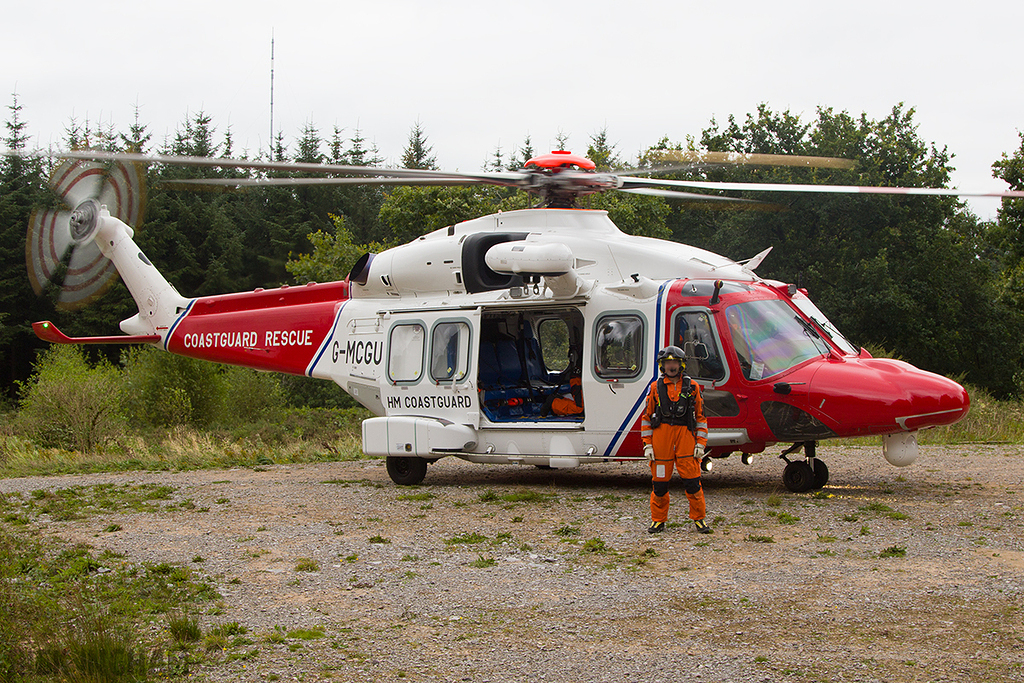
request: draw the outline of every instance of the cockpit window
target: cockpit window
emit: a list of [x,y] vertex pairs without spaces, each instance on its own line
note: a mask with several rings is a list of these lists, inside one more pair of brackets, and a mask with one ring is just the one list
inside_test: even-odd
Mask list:
[[724,379],[725,369],[713,325],[709,314],[702,310],[681,311],[675,316],[674,335],[674,344],[683,350],[685,361],[685,373],[695,379],[702,379],[716,381]]
[[829,348],[816,330],[782,300],[762,300],[733,305],[727,309],[726,316],[733,344],[744,376],[751,381],[758,381],[780,373],[806,360],[828,354]]

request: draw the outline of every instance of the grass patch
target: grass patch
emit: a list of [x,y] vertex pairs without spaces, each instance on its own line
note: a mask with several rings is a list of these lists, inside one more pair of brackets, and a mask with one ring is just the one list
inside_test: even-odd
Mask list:
[[[63,546],[52,540],[0,525],[0,627],[0,680],[133,681],[188,674],[189,660],[173,654],[201,638],[195,615],[206,608],[205,604],[220,597],[209,583],[195,576],[189,568],[168,564],[134,564],[111,552],[95,553],[86,545]],[[153,628],[162,622],[167,628]]]
[[299,558],[295,567],[295,571],[310,572],[317,572],[320,568],[318,563],[311,558]]
[[907,550],[904,546],[893,545],[882,550],[879,554],[879,558],[906,557]]
[[474,532],[470,532],[462,535],[455,536],[444,541],[446,545],[469,545],[482,543],[488,540],[488,537]]
[[470,562],[470,566],[477,568],[487,568],[495,566],[497,562],[493,557],[480,555],[477,560]]
[[775,539],[771,536],[765,535],[757,535],[751,534],[746,537],[747,542],[762,543],[775,543]]
[[361,421],[372,415],[363,408],[286,408],[275,419],[246,422],[241,419],[232,421],[230,428],[185,426],[123,430],[88,450],[42,445],[27,434],[8,428],[0,432],[0,478],[64,474],[131,471],[138,470],[166,471],[239,467],[258,468],[276,464],[327,462],[367,459],[361,449]]

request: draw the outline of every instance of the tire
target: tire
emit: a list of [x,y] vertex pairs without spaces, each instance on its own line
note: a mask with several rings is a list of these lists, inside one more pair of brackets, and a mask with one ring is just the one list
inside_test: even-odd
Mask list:
[[815,479],[814,474],[809,464],[805,461],[794,461],[787,464],[783,473],[783,483],[788,490],[795,493],[800,493],[808,491],[813,487]]
[[813,489],[821,489],[826,485],[829,479],[829,472],[826,463],[816,458],[814,461],[813,473],[814,479]]
[[387,456],[386,461],[386,468],[389,476],[393,482],[399,485],[416,485],[421,483],[425,477],[428,461],[422,458],[416,457],[405,457]]

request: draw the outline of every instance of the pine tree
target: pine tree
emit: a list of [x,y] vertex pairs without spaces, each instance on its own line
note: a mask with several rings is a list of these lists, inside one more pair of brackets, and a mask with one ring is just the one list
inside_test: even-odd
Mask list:
[[427,144],[427,138],[419,121],[417,121],[411,131],[408,144],[403,153],[402,160],[402,167],[411,169],[437,170],[435,157],[431,156],[432,147]]
[[524,168],[526,163],[536,155],[532,143],[531,136],[528,134],[525,138],[522,146],[515,151],[511,157],[506,170],[515,171]]
[[[38,159],[15,154],[0,157],[0,360],[3,364],[3,388],[10,397],[13,393],[15,380],[24,380],[30,372],[33,350],[40,345],[31,331],[30,322],[42,318],[46,303],[35,296],[28,279],[25,262],[26,227],[33,208],[41,204],[46,192],[42,164]],[[9,107],[10,117],[5,126],[7,135],[3,138],[4,145],[13,152],[25,151],[28,141],[27,124],[21,117],[22,108],[15,93]]]

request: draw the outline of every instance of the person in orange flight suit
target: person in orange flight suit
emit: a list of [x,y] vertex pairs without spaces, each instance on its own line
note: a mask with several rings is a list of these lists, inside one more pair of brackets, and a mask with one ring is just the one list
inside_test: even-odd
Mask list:
[[573,376],[570,380],[569,384],[570,388],[570,393],[568,397],[563,395],[553,395],[549,398],[544,415],[548,409],[556,415],[563,416],[571,416],[582,415],[583,411],[582,389],[581,378],[577,376]]
[[657,353],[661,376],[650,385],[642,417],[641,432],[645,455],[649,461],[652,475],[652,491],[650,499],[651,522],[649,533],[663,532],[667,521],[670,499],[668,487],[675,467],[682,479],[689,504],[689,515],[700,533],[713,533],[706,521],[706,506],[700,479],[702,452],[707,443],[707,424],[703,411],[703,401],[699,385],[683,373],[685,366],[683,351],[675,346],[667,346]]

